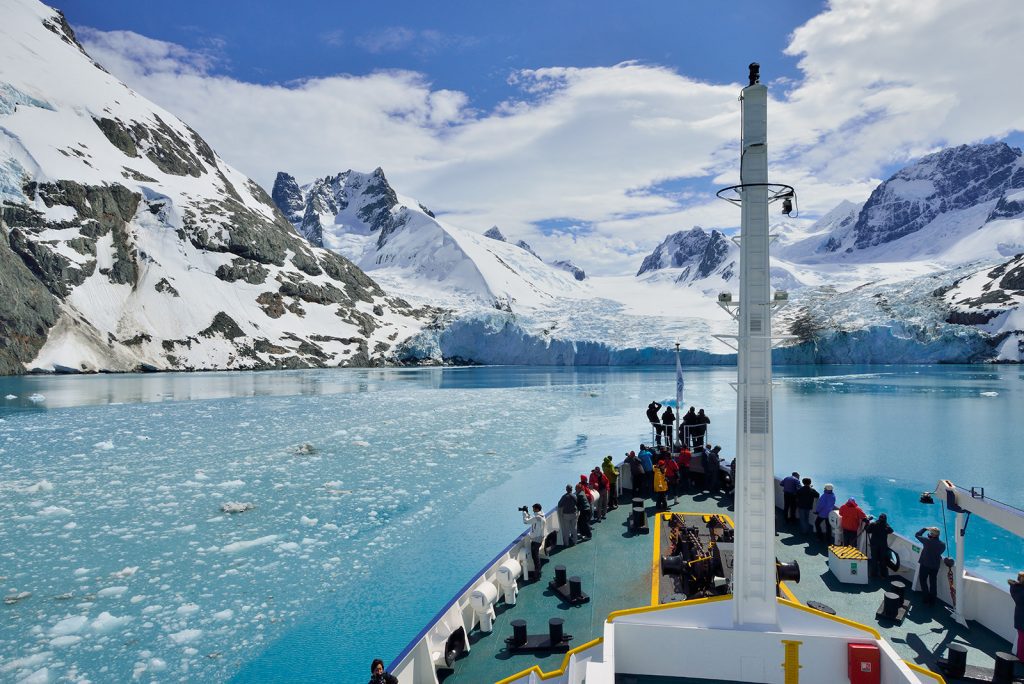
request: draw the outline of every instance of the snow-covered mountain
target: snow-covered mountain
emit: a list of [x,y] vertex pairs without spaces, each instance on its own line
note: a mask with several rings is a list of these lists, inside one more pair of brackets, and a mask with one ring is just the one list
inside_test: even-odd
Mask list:
[[303,241],[260,186],[224,162],[194,130],[170,113],[141,97],[91,60],[60,13],[32,0],[11,0],[4,4],[0,33],[0,261],[3,295],[0,300],[0,373],[22,372],[32,367],[61,370],[289,367],[381,363],[393,353],[394,345],[421,327],[407,304],[390,296],[348,260]]
[[[461,310],[485,307],[519,312],[543,307],[575,290],[576,279],[562,269],[544,263],[523,240],[511,245],[496,225],[482,235],[455,227],[437,218],[416,200],[397,195],[380,168],[368,174],[351,170],[322,178],[300,187],[289,174],[279,172],[273,195],[281,200],[279,206],[291,219],[299,232],[311,241],[348,257],[393,292],[415,299],[426,298],[435,305]],[[297,199],[303,203],[299,211]]]
[[681,231],[671,234],[644,259],[637,273],[638,277],[648,273],[658,277],[669,277],[676,282],[684,284],[699,284],[709,287],[720,287],[735,280],[739,254],[739,248],[716,229],[708,233],[702,227],[694,227],[688,231]]
[[[806,231],[783,231],[774,262],[811,286],[792,297],[802,330],[810,329],[809,320],[847,320],[842,326],[826,325],[820,330],[851,332],[858,326],[900,328],[912,317],[920,323],[923,338],[954,325],[983,336],[989,346],[988,357],[1016,362],[1024,359],[1019,342],[1024,336],[1024,325],[1016,266],[1024,249],[1024,157],[1019,149],[997,143],[959,146],[927,156],[900,170],[878,186],[863,205],[841,204]],[[908,299],[921,305],[916,309],[885,304]],[[830,307],[836,307],[834,315],[823,314]],[[848,318],[852,311],[860,312],[855,319]]]

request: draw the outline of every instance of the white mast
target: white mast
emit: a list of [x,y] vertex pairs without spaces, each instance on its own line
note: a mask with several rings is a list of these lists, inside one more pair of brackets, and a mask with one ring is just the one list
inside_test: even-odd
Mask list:
[[774,478],[772,429],[771,302],[769,267],[768,205],[770,200],[767,157],[767,88],[758,82],[757,65],[751,65],[750,85],[741,91],[742,112],[740,185],[737,189],[741,203],[740,282],[738,315],[737,450],[736,521],[737,526],[734,573],[734,621],[737,626],[777,626]]

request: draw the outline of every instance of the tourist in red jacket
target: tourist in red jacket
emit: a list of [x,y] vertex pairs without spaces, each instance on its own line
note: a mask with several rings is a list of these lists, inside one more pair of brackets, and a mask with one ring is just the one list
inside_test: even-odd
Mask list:
[[867,517],[863,510],[858,506],[854,498],[849,498],[848,501],[839,508],[839,513],[843,535],[844,545],[857,547],[857,540],[862,524]]

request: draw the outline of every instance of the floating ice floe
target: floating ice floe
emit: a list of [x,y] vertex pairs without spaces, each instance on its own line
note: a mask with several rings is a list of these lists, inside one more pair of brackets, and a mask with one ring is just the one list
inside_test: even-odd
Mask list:
[[54,485],[46,479],[43,479],[36,483],[27,487],[22,490],[25,493],[33,493],[53,491]]
[[200,638],[203,632],[199,629],[186,629],[184,630],[170,634],[169,637],[174,643],[180,645],[190,643]]
[[365,447],[369,447],[370,446],[369,442],[362,440],[355,440],[351,443],[355,446]]
[[94,620],[90,624],[90,628],[93,632],[104,634],[120,628],[131,622],[133,618],[130,616],[116,616],[112,615],[108,612],[104,611]]
[[119,571],[114,572],[109,575],[113,578],[122,579],[133,576],[138,571],[139,567],[137,566],[127,566]]
[[980,393],[981,396],[990,397],[994,397],[999,396],[999,393],[995,391],[984,391]]
[[241,480],[237,479],[219,483],[215,486],[222,488],[235,488],[244,486],[245,482]]
[[304,525],[312,527],[317,525],[318,519],[308,517],[304,515],[300,518],[300,522]]
[[254,509],[255,505],[250,502],[227,502],[222,504],[220,508],[222,512],[232,514],[245,512]]
[[75,634],[82,630],[88,624],[88,617],[83,615],[66,617],[58,622],[50,628],[49,633],[55,636],[63,636]]
[[32,592],[24,591],[22,592],[8,595],[4,597],[4,603],[8,605],[12,605],[20,601],[28,598],[32,596]]
[[236,553],[250,549],[259,546],[272,543],[278,539],[278,535],[268,535],[252,540],[247,540],[230,543],[219,549],[223,553]]
[[317,453],[317,449],[313,445],[309,443],[303,443],[294,448],[294,453],[302,455],[309,455]]
[[97,592],[97,597],[105,598],[108,597],[119,597],[125,593],[129,588],[126,586],[117,586],[105,588]]
[[7,394],[4,399],[11,400],[17,399],[17,395],[11,394]]
[[41,516],[50,517],[64,515],[68,515],[72,513],[70,509],[58,506],[48,506],[41,509],[38,513]]
[[114,444],[113,444],[112,440],[106,440],[93,444],[94,448],[101,450],[110,450],[114,448]]
[[39,393],[35,393],[29,396],[29,400],[34,403],[39,403],[45,401],[45,396]]

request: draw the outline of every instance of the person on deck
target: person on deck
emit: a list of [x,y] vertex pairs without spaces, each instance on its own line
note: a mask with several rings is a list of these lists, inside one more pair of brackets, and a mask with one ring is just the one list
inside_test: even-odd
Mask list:
[[577,520],[579,540],[589,540],[592,534],[590,526],[590,520],[592,513],[592,508],[589,497],[582,483],[577,483],[575,490],[578,514]]
[[598,509],[600,497],[598,492],[590,487],[588,476],[580,474],[580,483],[591,505],[591,515],[589,522],[591,526],[595,523],[599,521],[598,513]]
[[385,671],[382,659],[373,659],[371,666],[371,678],[368,684],[398,684],[398,679],[393,675]]
[[577,541],[577,508],[576,499],[571,485],[566,485],[565,489],[565,493],[560,499],[558,503],[558,517],[561,536],[561,542],[563,547],[574,546]]
[[889,555],[888,536],[893,533],[893,528],[888,524],[887,515],[883,513],[876,519],[870,520],[865,528],[868,536],[870,554],[869,563],[869,574],[882,578],[887,578],[889,569],[888,563]]
[[683,441],[683,447],[693,447],[694,443],[693,436],[695,427],[697,424],[697,417],[695,407],[691,406],[686,414],[682,417]]
[[597,507],[596,520],[602,520],[606,518],[608,509],[609,483],[607,478],[599,467],[594,467],[590,475],[589,482],[590,488],[599,494],[599,498],[597,502]]
[[673,498],[673,505],[678,504],[679,483],[680,477],[679,466],[675,459],[668,455],[663,462],[665,475],[668,482],[668,492]]
[[795,471],[780,482],[783,492],[783,509],[785,522],[790,523],[795,522],[797,518],[796,505],[796,493],[800,487],[800,477],[798,472]]
[[795,501],[800,527],[801,533],[807,534],[811,531],[810,515],[816,501],[819,497],[819,493],[812,486],[812,479],[806,476],[802,481],[802,485],[795,495]]
[[618,506],[617,491],[619,471],[615,466],[611,455],[607,455],[602,462],[602,470],[609,483],[608,494],[608,506],[609,510],[615,510]]
[[655,505],[657,510],[667,510],[668,506],[666,496],[668,488],[668,482],[664,470],[664,461],[660,461],[654,466],[653,477],[653,487],[655,495]]
[[545,538],[545,519],[540,502],[532,505],[532,516],[528,511],[523,510],[523,523],[531,526],[528,534],[531,545],[531,556],[533,569],[530,575],[530,579],[535,581],[539,580],[541,576],[540,565],[540,551]]
[[866,520],[866,515],[862,509],[858,506],[854,498],[849,498],[847,502],[842,505],[839,510],[840,520],[843,533],[843,539],[844,545],[856,547],[858,538],[862,523]]
[[939,539],[940,530],[936,527],[923,528],[916,533],[915,538],[922,544],[922,550],[918,559],[920,588],[925,594],[924,603],[929,604],[934,604],[937,596],[937,575],[942,563],[942,555],[946,548],[946,544]]
[[691,477],[690,466],[691,466],[692,454],[689,449],[683,446],[680,451],[676,459],[679,471],[679,484],[685,491],[689,491],[693,485]]
[[721,479],[721,457],[720,455],[721,447],[717,445],[709,450],[705,449],[707,455],[708,467],[708,487],[709,491],[719,492],[721,487],[720,483]]
[[662,408],[662,404],[652,400],[647,409],[646,414],[655,432],[656,444],[660,446],[663,429],[659,419],[658,411]]
[[631,489],[633,497],[643,497],[644,475],[642,464],[634,451],[630,451],[626,456],[626,463],[630,470],[631,480],[632,485]]
[[653,455],[644,444],[641,444],[638,458],[643,469],[643,485],[641,489],[641,496],[645,498],[653,495]]
[[1024,572],[1019,572],[1016,580],[1012,579],[1008,580],[1011,598],[1014,602],[1015,606],[1014,615],[1014,627],[1017,632],[1017,638],[1015,654],[1020,662],[1024,662]]
[[[834,543],[833,531],[829,515],[835,508],[836,499],[834,491],[834,487],[830,482],[824,485],[824,491],[821,495],[815,507],[816,518],[815,523],[815,531],[820,539],[830,545]],[[824,521],[824,531],[821,529]]]
[[704,409],[703,408],[698,411],[696,418],[696,424],[692,431],[694,436],[694,442],[695,446],[699,446],[703,445],[707,432],[707,425],[711,422],[709,417],[705,415]]
[[662,427],[666,440],[666,444],[670,450],[672,449],[674,444],[673,437],[673,432],[675,420],[675,415],[671,406],[665,408],[665,410],[661,417]]

